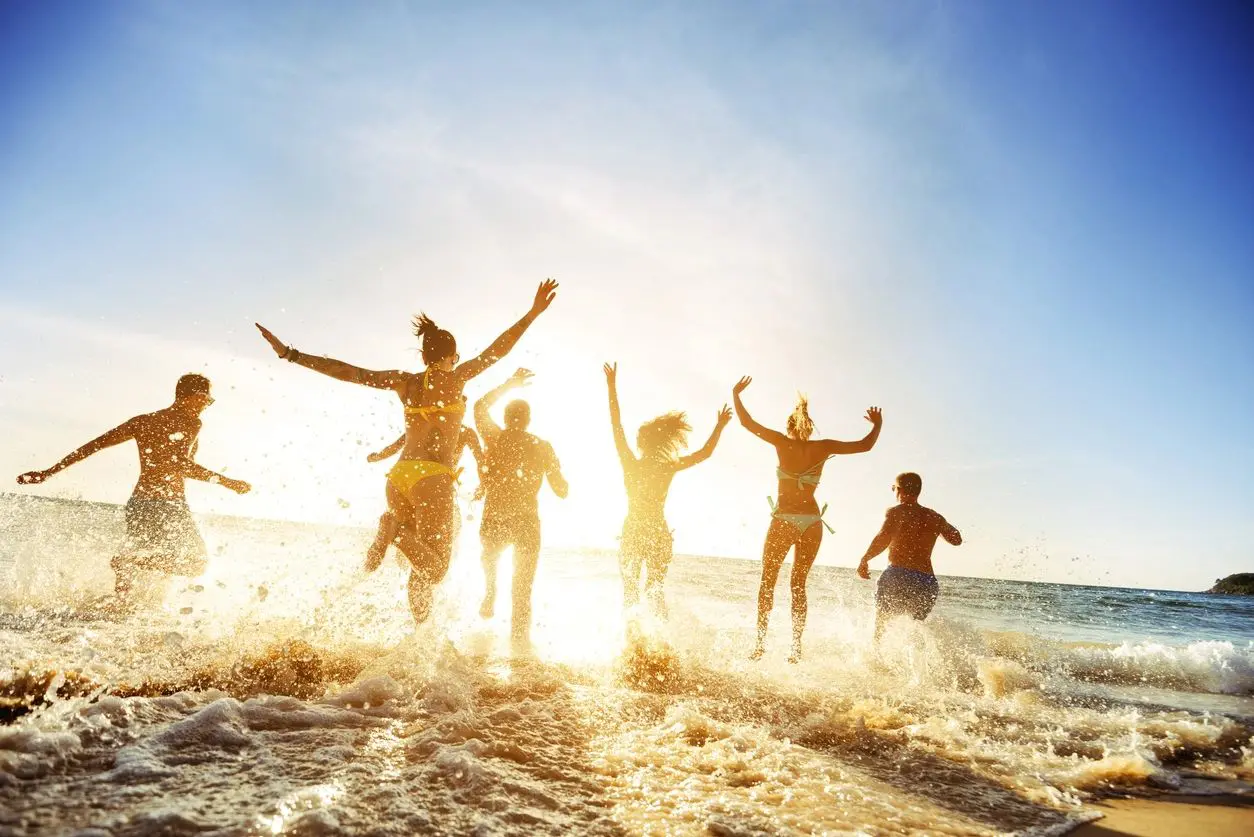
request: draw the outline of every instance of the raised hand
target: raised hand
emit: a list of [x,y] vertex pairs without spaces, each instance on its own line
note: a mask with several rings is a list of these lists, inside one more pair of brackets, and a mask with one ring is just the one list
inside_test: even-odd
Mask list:
[[717,425],[721,427],[725,426],[730,420],[732,416],[732,411],[726,404],[718,411],[717,421]]
[[733,388],[733,394],[738,395],[744,391],[749,386],[752,381],[751,376],[743,376]]
[[882,423],[882,413],[880,407],[870,407],[866,412],[864,418],[875,426],[880,426]]
[[46,480],[49,475],[46,471],[32,471],[21,474],[17,478],[17,483],[21,485],[36,484],[41,484]]
[[268,342],[279,357],[284,358],[290,353],[291,349],[266,328],[255,322],[255,327],[259,330],[264,339]]
[[507,381],[507,384],[512,388],[524,387],[529,385],[534,376],[533,372],[525,368],[519,367]]
[[536,293],[531,310],[532,315],[538,315],[547,309],[555,297],[558,284],[555,280],[550,279],[546,279],[539,286]]
[[612,364],[608,363],[604,364],[603,368],[607,381],[610,386],[616,386],[616,380],[617,366],[616,362]]

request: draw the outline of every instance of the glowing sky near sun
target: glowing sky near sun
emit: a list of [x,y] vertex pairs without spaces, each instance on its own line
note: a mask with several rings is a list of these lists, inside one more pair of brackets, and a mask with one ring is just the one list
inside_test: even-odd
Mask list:
[[[853,566],[879,523],[895,472],[920,470],[927,501],[962,528],[967,545],[937,551],[941,573],[1194,588],[1248,566],[1254,534],[1254,355],[1252,99],[1248,12],[1227,3],[568,4],[83,4],[14,2],[0,9],[0,475],[46,466],[115,422],[165,403],[179,373],[202,370],[215,381],[218,401],[207,415],[199,459],[256,484],[247,498],[199,485],[191,494],[198,510],[365,524],[380,511],[384,469],[363,457],[402,427],[395,400],[279,363],[250,326],[258,319],[296,347],[377,368],[419,367],[407,320],[420,308],[456,334],[466,357],[525,311],[537,281],[551,275],[563,283],[558,300],[510,357],[468,392],[473,399],[520,364],[535,369],[534,430],[553,441],[573,487],[569,501],[543,501],[549,543],[614,547],[625,501],[607,423],[601,362],[618,360],[625,418],[631,426],[670,408],[689,410],[699,445],[740,374],[755,376],[745,401],[760,421],[780,426],[798,389],[809,394],[820,434],[849,439],[865,434],[864,408],[882,405],[886,428],[875,452],[832,462],[820,493],[838,533],[826,539],[820,562]],[[669,509],[678,551],[753,557],[761,547],[774,464],[771,450],[732,424],[712,462],[677,478]],[[106,452],[59,476],[38,491],[123,502],[135,470],[130,450]]]

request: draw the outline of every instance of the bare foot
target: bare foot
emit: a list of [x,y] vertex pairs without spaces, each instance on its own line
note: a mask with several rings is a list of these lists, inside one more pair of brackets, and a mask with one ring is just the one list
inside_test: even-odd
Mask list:
[[794,648],[787,661],[791,664],[798,664],[802,658],[801,648]]
[[490,619],[494,613],[494,596],[490,594],[486,595],[480,607],[479,614],[483,619]]
[[381,565],[385,557],[387,546],[386,541],[380,549],[377,543],[372,545],[367,552],[364,568],[367,573],[377,570]]
[[755,647],[749,656],[750,661],[756,661],[761,659],[764,655],[765,650],[763,645],[760,644],[755,646]]

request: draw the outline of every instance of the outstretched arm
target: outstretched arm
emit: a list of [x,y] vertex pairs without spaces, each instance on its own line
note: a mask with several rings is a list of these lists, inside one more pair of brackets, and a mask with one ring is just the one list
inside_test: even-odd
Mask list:
[[686,469],[706,460],[712,455],[723,430],[730,420],[732,412],[725,404],[719,412],[715,427],[705,445],[699,450],[692,454],[678,458],[678,470]]
[[39,484],[57,473],[103,449],[116,445],[134,438],[139,418],[133,418],[83,445],[66,456],[49,469],[42,471],[33,471],[22,474],[17,479],[18,484]]
[[402,433],[395,441],[379,451],[371,453],[367,455],[367,461],[372,463],[385,460],[397,454],[402,448],[406,440],[406,434]]
[[535,319],[548,308],[555,296],[558,283],[551,279],[546,279],[540,285],[537,291],[531,308],[526,315],[503,333],[480,355],[458,366],[454,373],[463,384],[484,371],[511,351],[523,334]]
[[873,425],[871,431],[861,440],[850,442],[831,440],[822,440],[818,442],[823,452],[828,456],[843,454],[852,454],[866,452],[871,450],[879,437],[882,426],[882,414],[879,407],[870,407],[864,417]]
[[629,446],[622,426],[621,415],[616,387],[617,364],[607,364],[603,366],[607,381],[610,417],[616,447],[621,463],[625,467],[630,463],[634,463],[636,459]]
[[279,357],[341,381],[382,389],[395,389],[403,379],[405,373],[395,370],[378,371],[365,369],[333,358],[310,355],[300,352],[282,342],[271,332],[260,324],[254,323],[258,329]]
[[487,393],[475,402],[474,409],[474,418],[476,429],[486,439],[490,439],[501,432],[501,428],[493,419],[490,414],[490,410],[505,393],[515,388],[527,385],[533,374],[528,369],[519,368],[509,379]]
[[220,484],[236,493],[243,494],[251,491],[251,485],[245,481],[233,479],[221,474],[212,471],[190,460],[182,470],[182,474],[185,478]]
[[941,516],[940,521],[940,534],[948,543],[954,546],[958,546],[962,544],[962,537],[959,531]]
[[744,406],[741,399],[741,394],[751,382],[751,377],[745,376],[740,379],[733,389],[733,401],[736,414],[741,424],[752,433],[770,444],[778,446],[788,440],[785,435],[777,431],[769,429],[755,421]]
[[889,509],[885,516],[884,522],[879,532],[873,539],[863,556],[857,569],[858,575],[864,579],[869,578],[869,561],[891,546],[899,525],[897,516],[893,513],[895,509]]
[[546,455],[547,463],[546,478],[551,488],[556,496],[563,499],[568,496],[569,486],[560,468],[560,463],[552,447],[546,443],[547,449]]

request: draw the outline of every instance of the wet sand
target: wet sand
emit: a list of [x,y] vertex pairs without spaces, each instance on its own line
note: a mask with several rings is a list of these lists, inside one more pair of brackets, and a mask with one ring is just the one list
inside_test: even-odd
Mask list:
[[1071,833],[1075,837],[1112,837],[1116,835],[1146,837],[1167,837],[1177,835],[1207,835],[1211,837],[1244,837],[1254,834],[1254,797],[1231,795],[1203,796],[1181,796],[1152,799],[1117,799],[1107,800],[1092,807],[1102,812],[1103,818],[1080,827]]

